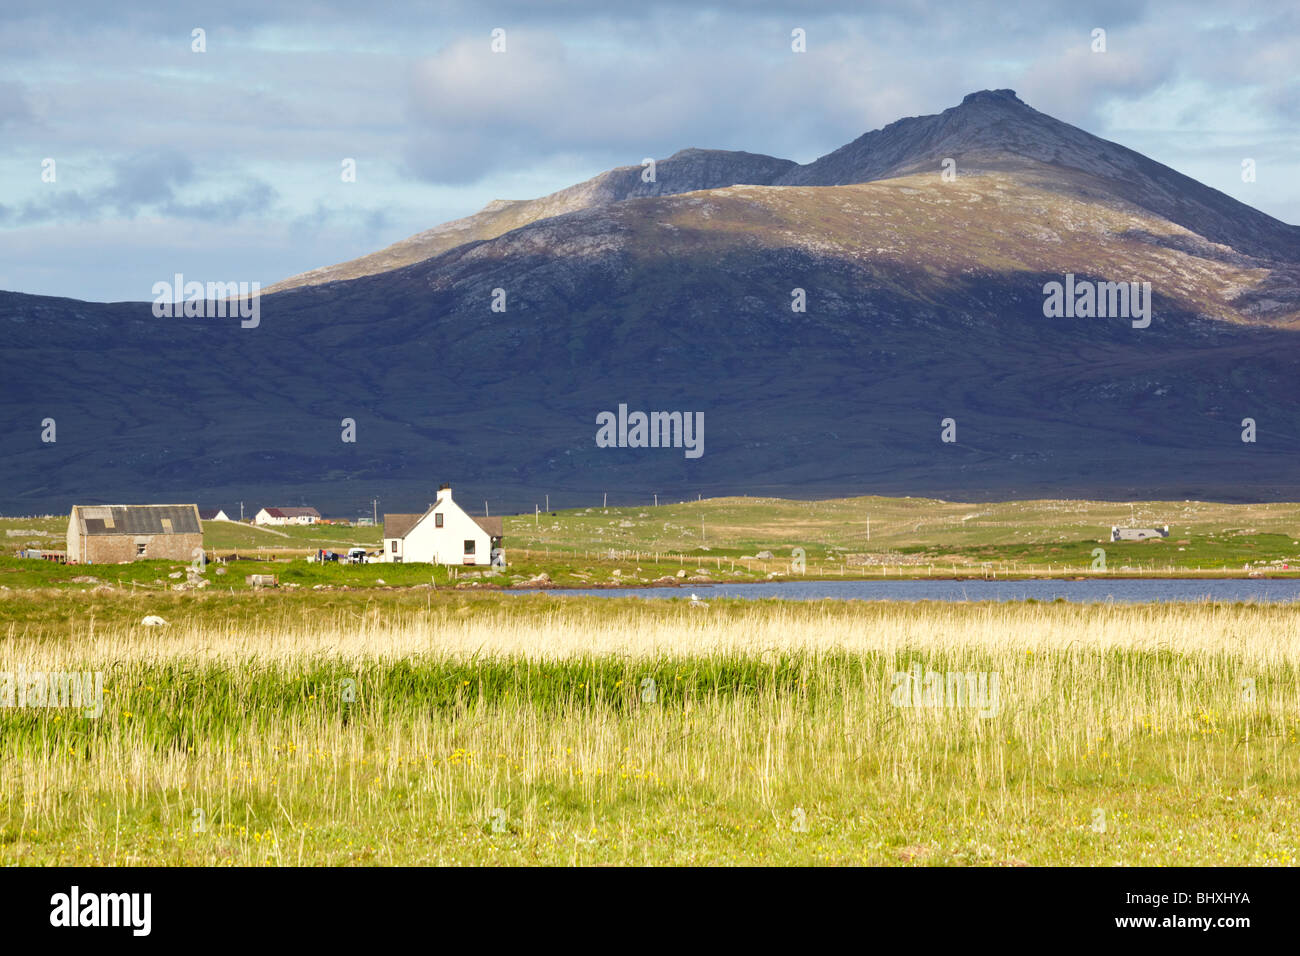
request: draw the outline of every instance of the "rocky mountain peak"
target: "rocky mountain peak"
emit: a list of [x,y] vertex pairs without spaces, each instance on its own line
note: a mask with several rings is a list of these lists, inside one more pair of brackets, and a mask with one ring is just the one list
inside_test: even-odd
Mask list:
[[962,101],[962,106],[974,104],[992,104],[996,105],[1015,104],[1022,107],[1026,105],[1019,99],[1014,90],[1008,89],[1000,89],[998,90],[983,90],[970,93],[965,96]]

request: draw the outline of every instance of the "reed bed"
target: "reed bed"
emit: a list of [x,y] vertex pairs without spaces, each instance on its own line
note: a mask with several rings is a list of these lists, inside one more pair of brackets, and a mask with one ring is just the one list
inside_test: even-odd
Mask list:
[[[304,596],[291,600],[239,597],[171,602],[166,626],[144,628],[137,617],[150,605],[126,596],[59,605],[59,614],[36,602],[11,614],[0,642],[0,671],[102,671],[105,709],[97,719],[65,708],[0,707],[0,862],[133,864],[586,863],[661,864],[1292,864],[1300,828],[1300,651],[1296,610],[1279,605],[876,604],[715,601],[702,608],[680,602],[475,595],[326,604]],[[900,691],[916,673],[937,675],[938,701]],[[977,697],[966,674],[996,686],[996,699]]]

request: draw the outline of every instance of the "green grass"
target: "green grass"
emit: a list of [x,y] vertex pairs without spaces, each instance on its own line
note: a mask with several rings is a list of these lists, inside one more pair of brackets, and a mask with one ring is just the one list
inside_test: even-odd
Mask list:
[[382,528],[375,526],[312,525],[265,528],[233,522],[203,522],[205,547],[221,553],[245,551],[262,552],[281,549],[315,550],[321,548],[338,550],[356,546],[377,550],[382,546]]
[[[791,576],[795,548],[804,550],[805,577],[976,575],[1074,575],[1094,573],[1095,549],[1104,549],[1107,574],[1246,573],[1247,568],[1282,575],[1300,569],[1300,504],[1229,505],[1199,502],[1153,502],[1025,501],[972,504],[925,499],[868,497],[809,502],[780,499],[727,498],[639,507],[573,509],[545,515],[505,517],[505,546],[511,568],[497,583],[518,583],[544,571],[560,586],[646,584],[685,571],[722,580],[764,580],[770,574]],[[204,544],[212,554],[261,558],[262,563],[238,563],[239,582],[221,581],[221,587],[241,586],[243,573],[280,573],[283,581],[308,586],[374,586],[378,578],[399,586],[452,581],[446,569],[392,565],[315,569],[283,562],[325,548],[341,551],[355,545],[378,551],[383,529],[320,525],[267,530],[237,523],[207,522]],[[11,587],[57,586],[79,575],[140,586],[164,584],[181,563],[157,562],[145,569],[124,565],[81,567],[76,574],[31,568],[17,569],[0,557],[0,582]],[[12,552],[28,546],[62,550],[67,519],[0,519]],[[1111,525],[1170,525],[1170,537],[1143,542],[1110,542]],[[771,551],[772,559],[754,558]]]
[[[460,593],[312,594],[23,595],[10,600],[0,666],[104,669],[104,716],[91,720],[65,709],[0,708],[0,864],[480,864],[1291,865],[1300,831],[1300,665],[1294,652],[1293,613],[1280,607],[1211,605],[1120,608],[1065,606],[794,605],[715,601],[705,616],[673,603]],[[900,709],[890,700],[894,674],[918,662],[930,671],[986,671],[1001,676],[1001,706],[987,719],[968,708]],[[730,641],[774,623],[789,642],[761,652],[724,649]],[[513,627],[533,636],[534,658],[494,650],[491,636]],[[643,635],[626,653],[583,650],[587,634]],[[147,610],[169,617],[165,630],[135,626]],[[1243,697],[1242,676],[1249,676],[1258,695]]]

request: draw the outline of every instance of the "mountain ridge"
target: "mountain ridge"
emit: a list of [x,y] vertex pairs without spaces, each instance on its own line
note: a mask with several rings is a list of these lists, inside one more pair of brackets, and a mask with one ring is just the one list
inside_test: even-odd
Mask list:
[[[489,239],[544,218],[615,202],[739,185],[830,186],[869,182],[924,171],[939,172],[944,159],[954,160],[956,174],[1013,170],[1064,191],[1102,193],[1159,214],[1214,242],[1226,243],[1250,255],[1300,263],[1300,227],[1288,225],[1127,148],[1064,123],[1029,107],[1010,89],[974,91],[942,113],[903,118],[869,132],[806,165],[750,152],[686,148],[657,163],[655,183],[642,182],[642,166],[619,167],[534,200],[494,200],[476,214],[426,230],[367,256],[293,276],[267,287],[268,293],[388,271],[436,256],[464,242]],[[1225,228],[1224,219],[1241,224]]]
[[[229,320],[157,319],[147,303],[99,304],[0,292],[0,332],[16,375],[0,391],[4,417],[19,425],[0,435],[0,511],[61,511],[71,504],[113,500],[300,501],[348,514],[377,494],[389,511],[417,510],[443,479],[497,509],[529,509],[542,493],[590,503],[600,494],[771,494],[807,498],[872,492],[963,500],[1062,497],[1108,499],[1300,500],[1300,279],[1294,262],[1237,248],[1251,220],[1231,218],[1219,242],[1117,195],[1103,175],[1029,158],[974,171],[961,161],[950,183],[917,147],[918,172],[831,187],[742,183],[681,193],[660,174],[657,194],[589,204],[590,195],[570,195],[570,208],[384,271],[263,296],[257,329]],[[619,406],[705,413],[705,454],[689,460],[676,449],[599,448],[595,416]],[[1151,326],[1138,329],[1126,318],[1044,317],[1044,288],[1071,273],[1080,281],[1151,282]],[[903,132],[934,149],[1018,122],[1021,105],[978,98],[937,138],[911,123]],[[711,163],[714,180],[792,176],[788,161],[691,150],[677,155],[679,173]],[[588,190],[637,190],[641,169],[633,168]],[[43,443],[36,422],[57,420],[58,442]],[[1258,423],[1258,442],[1240,440],[1245,418]],[[355,422],[356,443],[340,440],[342,420]],[[956,443],[940,440],[945,419],[956,421]],[[1206,208],[1194,191],[1183,213]],[[504,312],[491,308],[498,289],[505,291]]]

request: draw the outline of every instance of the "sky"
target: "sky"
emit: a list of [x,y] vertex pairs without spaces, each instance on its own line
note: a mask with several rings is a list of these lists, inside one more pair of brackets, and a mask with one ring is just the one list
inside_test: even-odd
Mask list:
[[[1012,88],[1028,105],[1151,157],[1291,224],[1300,217],[1300,4],[1045,1],[1027,15],[1022,4],[931,2],[622,2],[618,0],[410,3],[321,0],[147,3],[134,0],[20,3],[0,2],[0,289],[97,301],[152,301],[154,284],[181,272],[187,279],[271,283],[306,270],[354,258],[502,199],[532,199],[600,173],[689,147],[739,149],[807,162],[900,117],[941,112],[974,90]],[[806,53],[791,50],[794,29],[805,31]],[[1255,182],[1242,181],[1244,159],[1254,159]],[[1105,53],[1092,50],[1096,29],[1105,30]],[[497,31],[504,31],[504,53],[491,49]],[[343,175],[348,159],[355,162],[355,182]]]

